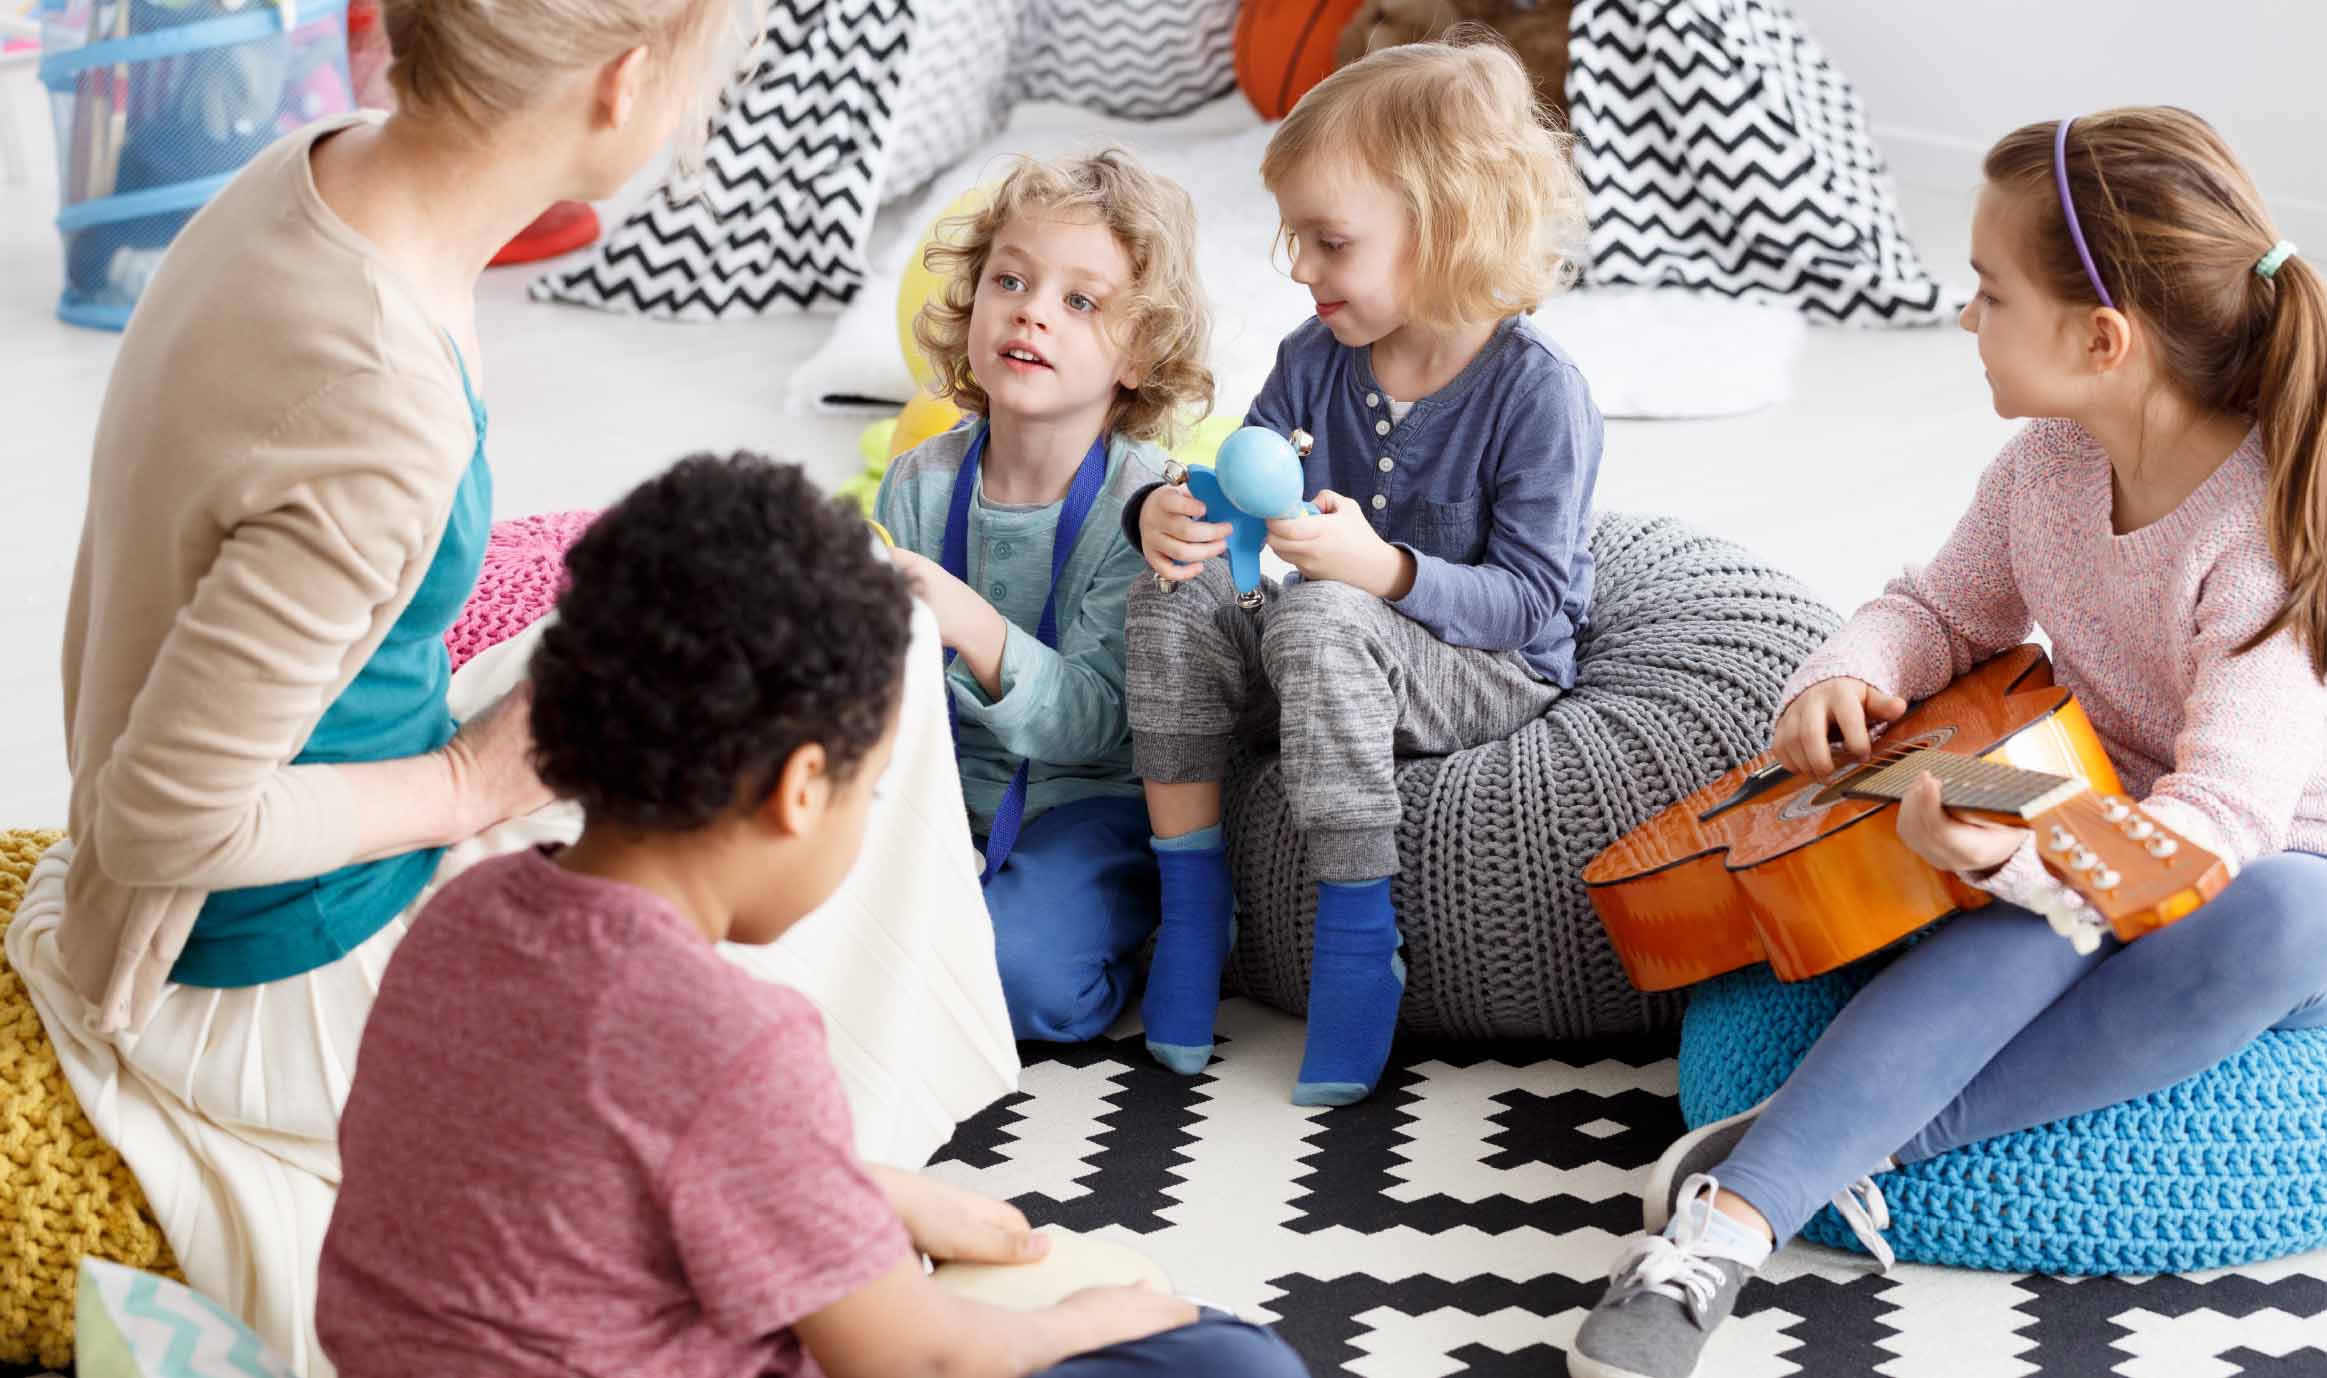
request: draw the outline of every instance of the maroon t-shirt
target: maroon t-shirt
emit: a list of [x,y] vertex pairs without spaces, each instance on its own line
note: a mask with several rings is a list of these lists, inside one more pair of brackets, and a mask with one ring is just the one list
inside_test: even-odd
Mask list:
[[820,1016],[801,995],[742,973],[662,900],[630,886],[574,875],[532,850],[476,866],[427,905],[392,960],[367,1026],[340,1131],[344,1183],[323,1248],[317,1301],[319,1337],[343,1378],[581,1375],[736,1378],[817,1374],[789,1327],[885,1273],[909,1248],[904,1230],[854,1155],[848,1108],[827,1059]]

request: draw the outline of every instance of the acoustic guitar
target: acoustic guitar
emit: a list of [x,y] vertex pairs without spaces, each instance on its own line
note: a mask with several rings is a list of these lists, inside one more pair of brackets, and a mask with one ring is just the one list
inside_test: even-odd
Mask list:
[[1669,990],[1767,959],[1779,980],[1805,980],[1872,953],[1955,911],[1984,905],[1991,897],[1922,861],[1897,837],[1895,805],[1922,774],[1939,776],[1945,806],[2035,831],[2040,858],[2066,888],[2055,926],[2094,942],[2103,925],[2127,942],[2191,913],[2228,884],[2227,867],[2122,797],[2118,777],[2084,711],[2054,677],[2041,647],[2026,644],[1980,665],[1882,730],[1870,760],[1844,766],[1822,781],[1797,777],[1765,753],[1685,798],[1617,841],[1587,866],[1582,879],[1629,977],[1641,990]]

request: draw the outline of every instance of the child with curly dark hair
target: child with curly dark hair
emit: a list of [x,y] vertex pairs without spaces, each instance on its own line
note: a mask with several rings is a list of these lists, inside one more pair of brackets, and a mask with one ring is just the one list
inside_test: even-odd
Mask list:
[[1138,983],[1137,954],[1158,922],[1157,868],[1131,755],[1126,699],[1125,593],[1143,563],[1118,520],[1127,497],[1160,479],[1172,431],[1210,406],[1209,307],[1196,273],[1194,207],[1186,192],[1116,149],[1088,156],[1017,163],[977,210],[943,224],[924,261],[948,283],[916,321],[916,334],[947,392],[972,419],[900,456],[884,478],[875,513],[898,543],[893,557],[932,608],[951,659],[947,674],[965,801],[985,855],[984,886],[1011,1023],[1018,1038],[1076,1043],[1104,1032],[1127,1005]]
[[578,841],[483,862],[446,887],[414,924],[382,981],[341,1126],[342,1187],[320,1267],[318,1331],[342,1378],[387,1375],[985,1374],[1179,1372],[1298,1373],[1298,1363],[1267,1333],[1145,1288],[1087,1288],[1048,1310],[1004,1313],[938,1289],[921,1258],[1031,1263],[1049,1248],[1013,1207],[859,1159],[817,1008],[793,988],[755,979],[719,954],[719,943],[770,944],[831,896],[855,862],[896,735],[912,615],[905,580],[879,556],[854,513],[820,495],[797,469],[744,455],[690,457],[607,512],[567,557],[573,582],[534,656],[533,728],[541,778],[587,813]]

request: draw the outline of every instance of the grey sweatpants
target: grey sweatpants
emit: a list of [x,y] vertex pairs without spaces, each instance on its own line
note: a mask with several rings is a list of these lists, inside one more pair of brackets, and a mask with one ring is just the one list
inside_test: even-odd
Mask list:
[[1289,809],[1307,839],[1312,876],[1323,881],[1360,882],[1398,873],[1396,835],[1401,809],[1393,772],[1399,757],[1447,755],[1507,736],[1548,709],[1561,691],[1535,675],[1520,654],[1451,647],[1379,599],[1343,583],[1301,581],[1286,589],[1264,580],[1265,607],[1253,613],[1237,607],[1225,560],[1212,560],[1198,578],[1166,592],[1146,573],[1135,578],[1127,606],[1128,704],[1137,773],[1160,784],[1224,779],[1235,743],[1279,747]]

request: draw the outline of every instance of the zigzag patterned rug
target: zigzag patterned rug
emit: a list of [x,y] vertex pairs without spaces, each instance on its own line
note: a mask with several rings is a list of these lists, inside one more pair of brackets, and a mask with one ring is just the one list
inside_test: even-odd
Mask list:
[[[1362,1106],[1327,1112],[1286,1103],[1303,1037],[1299,1022],[1240,999],[1223,1006],[1218,1060],[1204,1079],[1183,1079],[1151,1064],[1133,1025],[1080,1048],[1027,1047],[1024,1089],[963,1127],[932,1171],[1017,1204],[1035,1221],[1123,1237],[1158,1260],[1183,1290],[1277,1326],[1320,1377],[1423,1378],[1460,1374],[1553,1378],[1622,1238],[1638,1228],[1637,1179],[1680,1129],[1669,1040],[1625,1045],[1400,1045],[1381,1093]],[[1703,1378],[2100,1378],[2319,1378],[2327,1373],[2327,1253],[2207,1275],[2071,1280],[1905,1266],[1886,1278],[1855,1257],[1798,1245],[1779,1255],[1708,1350]]]

